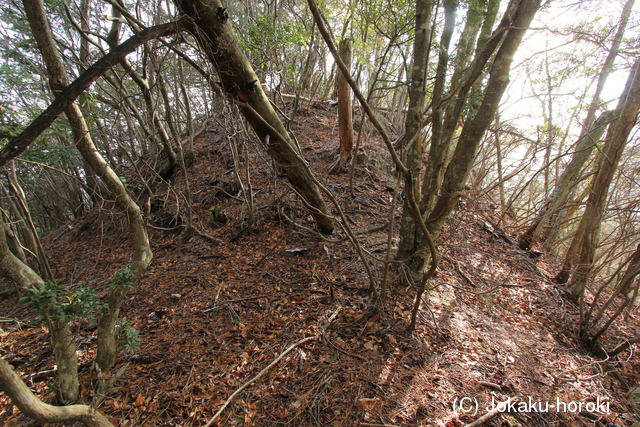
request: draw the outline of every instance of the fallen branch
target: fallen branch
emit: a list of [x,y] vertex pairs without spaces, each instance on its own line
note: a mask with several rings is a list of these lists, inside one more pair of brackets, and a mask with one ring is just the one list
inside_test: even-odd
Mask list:
[[297,347],[320,336],[324,335],[326,329],[332,322],[338,314],[341,308],[338,308],[332,315],[328,317],[325,325],[317,328],[317,332],[312,336],[307,337],[300,340],[291,345],[267,366],[254,377],[245,383],[232,394],[208,422],[204,427],[210,427],[213,423],[221,414],[234,398],[250,385],[259,379],[268,371],[281,360],[284,356]]
[[621,343],[612,350],[609,354],[610,358],[611,357],[615,356],[631,347],[633,344],[637,344],[640,343],[640,337],[635,337],[635,338],[628,340],[625,341]]
[[491,410],[481,417],[471,423],[462,427],[475,427],[479,426],[483,424],[495,416],[499,413],[503,412],[506,408],[507,403],[506,401],[500,403]]
[[478,286],[464,273],[458,263],[455,264],[456,269],[458,272],[472,287],[477,288]]
[[300,340],[291,345],[283,352],[273,361],[259,373],[254,377],[245,383],[232,394],[226,401],[223,405],[216,413],[208,422],[204,427],[210,427],[214,422],[222,413],[226,407],[230,404],[233,399],[244,390],[260,378],[283,358],[287,354],[292,350],[304,343],[316,338],[316,335],[307,337]]

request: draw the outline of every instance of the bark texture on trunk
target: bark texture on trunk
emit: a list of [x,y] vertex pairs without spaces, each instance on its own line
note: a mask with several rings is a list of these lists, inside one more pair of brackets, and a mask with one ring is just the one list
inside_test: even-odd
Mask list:
[[631,71],[615,112],[615,120],[609,128],[597,165],[597,171],[592,183],[586,208],[567,254],[563,268],[556,278],[557,283],[566,283],[572,269],[577,265],[576,273],[571,288],[571,299],[577,301],[583,294],[591,267],[594,259],[599,237],[599,233],[610,185],[613,179],[623,152],[626,146],[630,132],[635,124],[640,107],[640,59],[637,59]]
[[268,154],[281,166],[289,181],[311,208],[311,212],[321,232],[328,234],[333,231],[333,223],[321,193],[306,162],[270,103],[257,76],[243,50],[230,24],[228,11],[220,0],[174,0],[179,10],[191,19],[191,26],[189,30],[199,42],[201,48],[218,71],[219,77],[224,90],[238,105],[243,114],[260,139],[266,144]]
[[113,427],[109,420],[92,407],[84,405],[75,405],[58,407],[41,402],[29,389],[15,372],[6,360],[0,358],[0,389],[11,398],[12,402],[19,407],[24,414],[42,424],[53,423],[62,423],[67,425],[74,422],[78,422],[91,427]]
[[428,219],[428,226],[434,240],[439,235],[445,220],[457,204],[465,185],[483,137],[495,115],[501,98],[509,82],[510,69],[513,57],[518,48],[523,37],[540,6],[541,0],[521,0],[517,2],[512,2],[513,8],[507,11],[513,20],[495,57],[490,73],[484,97],[476,115],[471,122],[465,125],[453,155],[452,160],[446,169],[440,194]]
[[[133,281],[135,281],[149,265],[153,257],[143,216],[140,208],[130,196],[120,179],[99,152],[92,139],[86,122],[78,105],[72,102],[65,112],[71,126],[76,147],[90,166],[105,184],[115,198],[117,206],[127,215],[134,251],[131,267],[134,273]],[[23,0],[29,23],[49,73],[51,89],[57,97],[68,85],[68,79],[64,65],[53,39],[42,0]],[[121,291],[112,289],[107,297],[108,302],[107,307],[101,314],[98,325],[99,332],[97,356],[97,362],[102,369],[110,368],[115,363],[115,328],[107,328],[115,324],[124,295]]]
[[[417,0],[416,5],[415,39],[413,49],[413,62],[410,77],[408,112],[405,123],[405,132],[398,145],[407,148],[407,157],[406,166],[411,172],[412,178],[411,182],[405,181],[405,192],[414,191],[414,200],[420,201],[420,173],[424,149],[424,144],[422,136],[422,124],[424,113],[424,106],[426,95],[425,84],[429,47],[431,40],[431,29],[430,22],[433,4],[430,0]],[[400,259],[405,259],[412,255],[416,249],[415,245],[416,237],[420,232],[416,219],[409,203],[409,197],[404,197],[403,211],[401,223],[399,248],[396,257]]]
[[[48,310],[49,321],[48,325],[58,368],[58,377],[59,385],[58,396],[63,403],[70,403],[76,401],[79,395],[79,381],[77,373],[77,365],[76,348],[73,342],[73,335],[68,324],[58,318],[55,308],[51,306]],[[0,276],[12,279],[22,288],[38,289],[45,283],[41,276],[13,255],[9,249],[4,232],[0,232]],[[4,230],[5,225],[1,214],[0,217],[0,230]]]
[[[342,73],[339,73],[338,82],[338,111],[340,150],[340,162],[342,167],[347,167],[352,156],[353,146],[352,102],[351,104],[351,91],[346,78]],[[343,39],[339,45],[340,56],[347,67],[350,68],[352,59],[352,39]]]

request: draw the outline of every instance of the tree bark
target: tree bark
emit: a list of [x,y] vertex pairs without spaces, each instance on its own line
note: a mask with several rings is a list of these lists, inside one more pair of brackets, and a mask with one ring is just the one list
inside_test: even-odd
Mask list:
[[218,71],[222,86],[229,97],[235,101],[260,140],[266,144],[267,152],[282,168],[292,186],[303,198],[311,208],[311,212],[321,232],[328,234],[333,231],[333,224],[324,200],[319,189],[312,179],[312,174],[306,162],[270,103],[257,76],[244,53],[229,21],[228,11],[219,0],[174,0],[179,10],[190,18],[191,25],[188,29],[198,41],[201,48]]
[[283,169],[290,183],[311,208],[311,212],[321,232],[327,234],[333,233],[333,223],[319,188],[313,181],[311,170],[270,103],[259,80],[241,46],[229,22],[229,13],[220,0],[175,0],[178,9],[191,18],[191,25],[188,29],[198,41],[203,51],[217,70],[222,86],[229,97],[235,101],[260,140],[266,144],[268,153]]
[[[347,167],[352,156],[353,146],[353,134],[352,113],[351,92],[346,77],[341,73],[339,73],[338,82],[338,119],[340,146],[340,163],[342,167]],[[352,39],[343,39],[339,45],[340,57],[348,68],[351,68],[352,52]]]
[[[58,365],[58,374],[59,388],[58,393],[60,400],[64,403],[74,402],[79,397],[79,381],[77,373],[77,365],[76,348],[73,342],[73,335],[69,326],[66,322],[58,318],[52,306],[48,325],[54,350],[56,361]],[[41,276],[13,255],[9,249],[4,232],[0,232],[0,276],[9,278],[15,281],[20,287],[25,288],[39,289],[45,283]],[[0,230],[5,230],[5,225],[1,214],[0,217]],[[57,304],[53,300],[51,304]]]
[[570,272],[577,263],[579,268],[575,272],[575,276],[570,289],[570,298],[576,302],[583,295],[598,243],[599,233],[609,189],[632,128],[635,124],[640,107],[640,58],[638,58],[632,68],[623,93],[615,111],[615,121],[609,128],[604,146],[599,157],[596,174],[593,180],[586,208],[567,254],[562,270],[555,279],[560,283],[566,283],[559,280],[569,277]]
[[430,212],[436,199],[438,193],[436,189],[440,188],[450,152],[450,141],[445,138],[443,120],[445,109],[443,102],[445,86],[449,64],[449,47],[455,26],[458,4],[458,0],[448,0],[444,2],[445,14],[445,21],[440,44],[438,65],[431,103],[432,115],[432,135],[429,154],[429,160],[422,185],[423,195],[417,200],[421,200],[421,210],[426,213]]
[[[87,124],[77,104],[71,103],[65,112],[70,123],[77,149],[115,197],[117,206],[127,215],[134,251],[131,267],[134,273],[133,282],[146,270],[153,257],[142,212],[137,204],[131,198],[122,182],[100,154],[93,142]],[[37,43],[49,72],[51,89],[57,97],[69,85],[64,65],[54,42],[42,1],[38,0],[23,0],[28,19]],[[119,312],[119,308],[126,293],[113,287],[107,297],[107,305],[101,314],[98,323],[98,346],[96,359],[99,366],[104,369],[110,368],[115,362],[115,325]]]
[[90,427],[113,427],[109,420],[101,414],[94,408],[84,405],[75,405],[59,407],[47,404],[40,401],[29,389],[15,372],[6,360],[0,358],[0,389],[11,398],[24,414],[42,424],[51,423],[62,423],[67,424],[75,422],[79,422]]
[[509,74],[514,55],[518,48],[523,37],[540,6],[541,0],[520,0],[513,11],[513,20],[495,57],[481,106],[472,121],[465,125],[453,155],[452,160],[445,171],[442,188],[428,220],[428,229],[435,240],[439,235],[445,220],[458,202],[476,156],[482,139],[496,113],[501,97],[509,82]]
[[[41,285],[45,282],[36,272],[27,265],[21,261],[10,251],[7,242],[5,232],[0,232],[0,276],[7,277],[16,282],[19,286],[24,288]],[[6,226],[4,222],[3,215],[0,215],[0,230],[4,230]]]
[[410,77],[408,112],[405,123],[405,131],[398,145],[407,148],[407,156],[406,167],[411,171],[412,181],[405,183],[405,193],[401,223],[399,248],[396,255],[397,259],[406,259],[414,253],[415,249],[416,235],[420,232],[406,193],[411,190],[414,195],[414,200],[420,201],[420,173],[424,151],[424,142],[421,134],[426,94],[426,74],[428,59],[429,47],[431,43],[431,28],[430,23],[433,4],[430,0],[416,0],[415,37],[413,48],[413,62]]

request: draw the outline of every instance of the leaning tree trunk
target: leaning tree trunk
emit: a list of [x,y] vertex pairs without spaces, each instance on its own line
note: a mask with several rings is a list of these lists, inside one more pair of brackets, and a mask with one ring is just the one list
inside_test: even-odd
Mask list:
[[570,162],[564,169],[562,174],[549,198],[529,227],[519,238],[519,248],[525,250],[529,250],[538,240],[545,241],[550,230],[555,227],[560,212],[563,208],[574,186],[578,181],[580,173],[594,148],[604,133],[613,115],[613,111],[605,111],[596,121],[591,129],[580,137],[576,146],[576,150]]
[[576,273],[570,289],[570,298],[575,301],[579,300],[583,295],[590,270],[592,266],[598,242],[600,228],[610,186],[632,129],[635,124],[640,107],[640,57],[631,69],[624,92],[621,96],[615,112],[615,118],[607,133],[606,142],[599,157],[596,174],[593,181],[585,210],[566,257],[562,270],[555,279],[560,283],[566,283],[559,280],[568,276],[572,268],[577,264]]
[[618,25],[617,31],[597,80],[596,88],[588,108],[583,128],[576,144],[575,151],[569,163],[563,172],[551,195],[529,227],[520,237],[519,242],[520,249],[527,250],[539,241],[546,242],[549,236],[548,231],[554,227],[559,212],[565,205],[572,189],[579,180],[580,172],[590,156],[596,144],[604,132],[613,112],[605,112],[595,121],[597,110],[601,103],[600,98],[606,82],[613,69],[614,62],[618,55],[619,50],[635,0],[627,0],[623,9]]
[[309,205],[313,216],[321,232],[328,234],[333,231],[333,224],[320,190],[313,180],[312,174],[306,162],[270,103],[233,30],[227,10],[220,0],[174,0],[178,8],[192,20],[189,30],[199,42],[201,48],[218,71],[222,86],[230,98],[234,100],[257,135],[266,144],[268,154],[281,166],[289,181]]
[[[58,395],[62,403],[70,403],[76,401],[79,395],[79,381],[77,371],[77,365],[76,348],[73,342],[73,334],[68,323],[58,316],[53,305],[58,301],[52,300],[50,306],[46,309],[49,320],[48,325],[56,361],[58,365],[57,369],[59,386]],[[15,256],[9,249],[4,232],[0,232],[0,277],[10,278],[23,288],[39,290],[44,283],[44,279]],[[0,230],[4,230],[5,225],[1,214],[0,217]]]
[[428,227],[434,240],[438,237],[446,219],[457,204],[473,164],[483,137],[494,117],[503,93],[508,85],[511,63],[523,37],[540,6],[541,0],[520,0],[514,13],[513,25],[509,29],[496,55],[490,72],[484,97],[476,115],[471,122],[465,125],[453,155],[452,159],[445,172],[442,186],[440,193],[428,220]]
[[[136,280],[149,265],[153,256],[150,246],[145,223],[141,210],[129,195],[122,182],[100,154],[93,142],[86,122],[77,104],[71,104],[65,112],[71,126],[76,146],[83,157],[115,197],[118,207],[124,211],[127,216],[134,249],[134,253],[131,267],[134,273],[132,281]],[[42,1],[38,0],[23,0],[29,22],[49,73],[51,90],[57,95],[69,85],[65,68],[54,42]],[[115,362],[115,323],[125,294],[114,286],[107,295],[105,308],[101,314],[98,324],[98,339],[97,364],[104,369],[111,367]]]

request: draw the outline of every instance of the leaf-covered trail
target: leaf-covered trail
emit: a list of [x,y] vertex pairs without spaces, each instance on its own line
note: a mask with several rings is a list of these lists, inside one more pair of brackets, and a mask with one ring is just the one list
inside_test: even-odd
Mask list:
[[[269,371],[239,394],[213,424],[223,426],[460,426],[479,418],[497,401],[526,402],[490,419],[485,425],[536,426],[629,426],[640,420],[631,410],[625,395],[638,378],[638,362],[630,355],[620,363],[600,362],[583,352],[576,342],[577,313],[546,278],[556,270],[553,259],[532,260],[482,227],[492,216],[482,199],[469,192],[447,225],[441,240],[442,265],[422,306],[417,330],[412,336],[405,333],[415,293],[395,276],[383,313],[364,322],[360,319],[367,306],[367,277],[355,253],[339,232],[328,241],[298,226],[313,227],[312,219],[287,186],[267,172],[271,167],[251,144],[238,160],[249,163],[253,192],[254,224],[233,173],[234,163],[228,139],[216,121],[197,141],[196,163],[189,169],[195,214],[194,223],[202,234],[184,242],[180,214],[184,214],[180,178],[170,188],[159,186],[149,212],[154,263],[129,294],[122,313],[140,332],[141,348],[134,354],[122,353],[115,368],[98,379],[91,368],[95,347],[95,335],[89,324],[78,325],[78,349],[82,364],[83,395],[119,426],[203,426],[236,390],[259,373],[292,344],[306,337],[315,337],[292,350]],[[354,179],[355,197],[350,195],[348,174],[326,175],[336,151],[335,111],[320,105],[303,110],[294,128],[303,151],[317,175],[337,196],[365,248],[377,257],[384,257],[393,178],[377,168],[386,163],[380,143],[366,142],[367,163],[359,165]],[[85,283],[104,293],[106,279],[129,261],[131,253],[124,218],[106,203],[69,227],[52,233],[45,242],[56,276],[72,286]],[[35,315],[14,295],[0,300],[2,355],[43,399],[50,400],[54,363],[46,329],[37,325]],[[0,416],[3,425],[30,425],[2,394]],[[213,206],[225,212],[227,220],[212,227],[210,217]],[[144,192],[137,201],[147,207]]]

